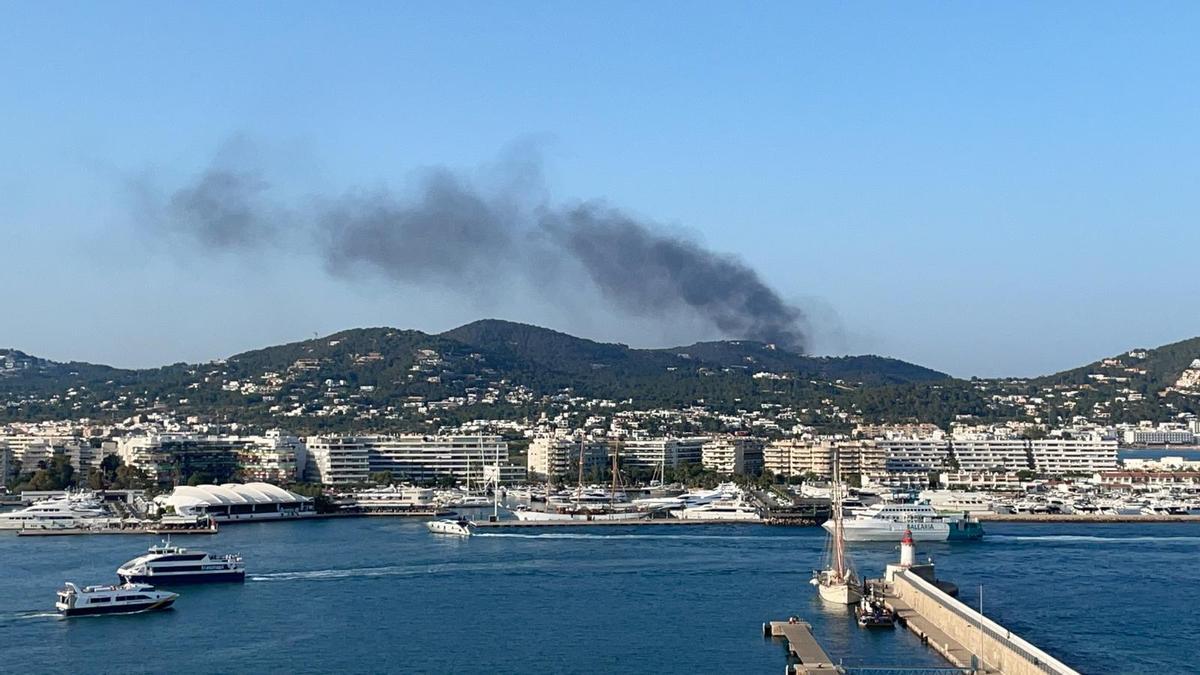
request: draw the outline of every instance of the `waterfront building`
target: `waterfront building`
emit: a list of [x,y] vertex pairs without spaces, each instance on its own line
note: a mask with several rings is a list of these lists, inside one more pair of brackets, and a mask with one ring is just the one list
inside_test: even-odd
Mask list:
[[826,439],[790,438],[770,442],[763,448],[763,459],[764,469],[776,475],[789,476],[800,476],[808,473],[820,476],[829,476],[832,472],[833,441]]
[[1001,438],[982,436],[969,436],[961,437],[956,435],[953,440],[952,449],[954,460],[959,470],[966,472],[980,473],[987,472],[1011,472],[1034,469],[1030,441],[1019,438]]
[[942,472],[939,477],[940,487],[949,490],[980,491],[1017,491],[1022,489],[1021,481],[1015,472],[1000,472],[984,471],[980,472],[962,471]]
[[117,440],[117,449],[122,461],[143,471],[153,480],[161,485],[170,485],[185,482],[193,475],[205,475],[214,480],[229,481],[235,476],[239,467],[239,454],[253,443],[249,437],[220,435],[204,436],[188,433],[152,433],[122,437]]
[[665,466],[675,468],[683,464],[702,464],[703,446],[708,437],[667,437],[651,439],[627,439],[622,443],[619,453],[624,466],[653,469]]
[[1197,433],[1188,428],[1146,428],[1126,429],[1121,436],[1126,445],[1142,446],[1163,445],[1192,445],[1196,442]]
[[582,449],[585,472],[608,465],[609,457],[608,444],[603,440],[581,440],[565,436],[550,436],[544,435],[533,438],[527,450],[527,470],[529,475],[548,476],[566,476],[577,470]]
[[84,473],[90,468],[98,464],[97,453],[88,439],[72,434],[8,434],[0,437],[0,447],[8,447],[10,462],[9,467],[14,471],[18,466],[22,472],[30,472],[36,470],[39,464],[48,464],[55,455],[63,455],[77,471]]
[[763,465],[763,446],[759,440],[749,437],[737,436],[735,437],[719,437],[706,440],[702,446],[702,463],[705,468],[723,474],[754,475],[761,473]]
[[396,480],[425,482],[448,478],[458,481],[484,481],[484,466],[500,465],[501,480],[525,476],[524,468],[508,466],[508,446],[499,436],[474,435],[441,436],[397,435],[393,436],[321,436],[308,438],[306,445],[315,479],[326,484],[365,482],[372,473],[387,472]]
[[1190,491],[1200,487],[1200,471],[1104,471],[1094,475],[1092,481],[1105,489],[1116,490],[1140,490],[1164,488],[1182,488]]
[[307,480],[329,485],[352,483],[365,483],[369,477],[369,460],[366,439],[355,437],[331,436],[308,437],[305,444],[308,454],[305,476]]
[[1113,439],[1105,439],[1099,436],[1087,438],[1070,439],[1062,438],[1047,438],[1030,441],[1030,451],[1035,470],[1040,474],[1053,476],[1070,475],[1091,475],[1098,472],[1117,470],[1118,466],[1117,456],[1118,442]]
[[7,482],[10,476],[11,468],[11,452],[4,441],[0,438],[0,486]]
[[270,430],[264,436],[250,437],[250,443],[238,449],[238,461],[243,477],[248,480],[276,483],[287,483],[303,476],[307,457],[307,449],[302,440],[296,437],[286,435],[278,430]]
[[191,486],[183,485],[175,487],[170,494],[157,497],[154,502],[161,509],[186,517],[208,515],[218,521],[268,520],[299,517],[315,513],[312,499],[304,497],[270,484],[258,482],[244,484],[204,485]]

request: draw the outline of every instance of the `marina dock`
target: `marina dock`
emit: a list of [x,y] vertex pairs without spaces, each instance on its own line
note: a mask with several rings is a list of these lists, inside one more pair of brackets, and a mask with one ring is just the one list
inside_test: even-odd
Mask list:
[[1131,515],[1099,514],[1005,514],[986,512],[979,512],[972,515],[982,521],[1015,522],[1111,523],[1135,523],[1200,522],[1200,515],[1181,514]]
[[784,621],[770,621],[763,625],[764,637],[781,638],[787,639],[789,660],[787,673],[798,675],[836,675],[841,672],[813,635],[810,623],[795,619]]

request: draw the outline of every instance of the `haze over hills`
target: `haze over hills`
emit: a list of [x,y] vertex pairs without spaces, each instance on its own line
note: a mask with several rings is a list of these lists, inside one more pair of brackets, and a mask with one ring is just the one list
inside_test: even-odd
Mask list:
[[699,405],[718,411],[775,410],[794,422],[840,428],[857,421],[928,421],[945,425],[956,419],[1062,422],[1080,416],[1098,420],[1163,419],[1195,410],[1200,394],[1200,370],[1190,369],[1200,352],[1200,337],[1149,350],[1137,350],[1079,368],[1035,379],[961,380],[911,363],[878,356],[812,357],[753,341],[716,341],[663,349],[635,349],[620,344],[602,343],[531,325],[483,319],[437,335],[385,327],[347,330],[324,337],[250,351],[205,364],[177,364],[133,371],[86,363],[56,363],[13,350],[0,350],[0,419],[27,420],[73,417],[119,418],[147,410],[308,429],[431,428],[471,419],[528,417],[575,400],[578,408],[632,409],[677,408]]

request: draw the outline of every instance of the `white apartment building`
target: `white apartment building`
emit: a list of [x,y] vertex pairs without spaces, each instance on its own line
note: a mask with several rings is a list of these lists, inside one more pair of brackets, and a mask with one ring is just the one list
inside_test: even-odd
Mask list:
[[971,473],[1010,472],[1033,469],[1031,462],[1032,458],[1029,441],[1018,438],[999,438],[979,436],[970,436],[963,438],[955,436],[953,443],[953,454],[960,471]]
[[763,465],[763,447],[757,439],[746,437],[722,437],[707,440],[702,446],[702,463],[705,468],[723,474],[753,475],[761,472]]
[[1074,439],[1049,438],[1030,441],[1030,448],[1035,470],[1044,475],[1091,474],[1107,471],[1112,471],[1118,468],[1117,456],[1118,442],[1112,439],[1106,440],[1098,437]]
[[619,450],[619,455],[624,466],[656,469],[665,466],[674,468],[687,463],[702,464],[703,446],[708,437],[669,438],[651,439],[629,439],[624,441]]
[[942,470],[947,467],[949,460],[949,442],[943,437],[892,437],[875,439],[876,446],[882,451],[885,471],[890,474],[919,474],[928,477],[929,472]]
[[1196,443],[1196,433],[1190,429],[1161,428],[1146,428],[1128,429],[1123,432],[1122,436],[1125,444],[1138,446],[1149,445],[1191,445]]
[[562,476],[570,474],[572,470],[578,471],[578,463],[582,452],[585,471],[604,466],[609,462],[609,454],[607,442],[600,440],[583,440],[562,436],[537,436],[531,442],[527,451],[527,470],[530,475],[549,476]]
[[499,436],[477,435],[442,436],[398,435],[353,437],[333,436],[311,437],[307,439],[307,448],[314,478],[328,484],[366,481],[373,472],[390,472],[394,479],[419,482],[448,477],[461,481],[484,482],[485,468],[499,465],[502,477],[524,475],[520,468],[506,468],[508,461],[508,446]]
[[18,464],[22,472],[34,471],[41,462],[48,462],[56,455],[64,455],[80,475],[99,462],[98,453],[88,439],[74,435],[50,434],[8,434],[0,437],[0,447],[7,447],[9,454],[9,470],[15,470]]
[[327,485],[350,483],[362,483],[368,480],[370,471],[367,444],[366,439],[356,437],[320,436],[307,438],[305,443],[308,455],[305,473],[305,478]]
[[250,443],[238,450],[238,457],[243,479],[248,480],[280,484],[290,482],[304,475],[307,452],[304,442],[297,437],[285,435],[278,430],[272,430],[262,436],[250,437]]

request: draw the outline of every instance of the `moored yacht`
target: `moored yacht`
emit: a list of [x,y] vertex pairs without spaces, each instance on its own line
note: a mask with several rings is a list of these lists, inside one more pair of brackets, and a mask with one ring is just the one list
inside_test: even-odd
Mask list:
[[175,593],[157,590],[149,584],[131,583],[108,586],[90,586],[81,588],[70,582],[66,582],[63,588],[58,591],[56,605],[56,609],[65,616],[108,614],[128,614],[169,608],[178,597]]
[[761,521],[761,516],[755,507],[741,500],[728,500],[711,502],[679,509],[669,510],[670,515],[675,518],[685,520],[720,520],[743,521]]
[[117,571],[118,576],[127,583],[155,583],[165,585],[175,584],[231,581],[236,582],[245,581],[245,567],[242,558],[236,555],[215,556],[201,551],[196,551],[171,545],[169,540],[150,548],[147,553],[124,564]]
[[106,519],[108,514],[97,500],[69,496],[42,501],[20,510],[0,514],[0,529],[27,529],[77,527],[81,525]]
[[[979,522],[964,515],[948,515],[940,513],[928,504],[878,504],[843,521],[842,528],[845,541],[895,541],[907,530],[911,530],[913,539],[921,541],[947,541],[977,539],[983,537],[983,529]],[[823,524],[824,529],[832,533],[837,525],[832,519]]]

